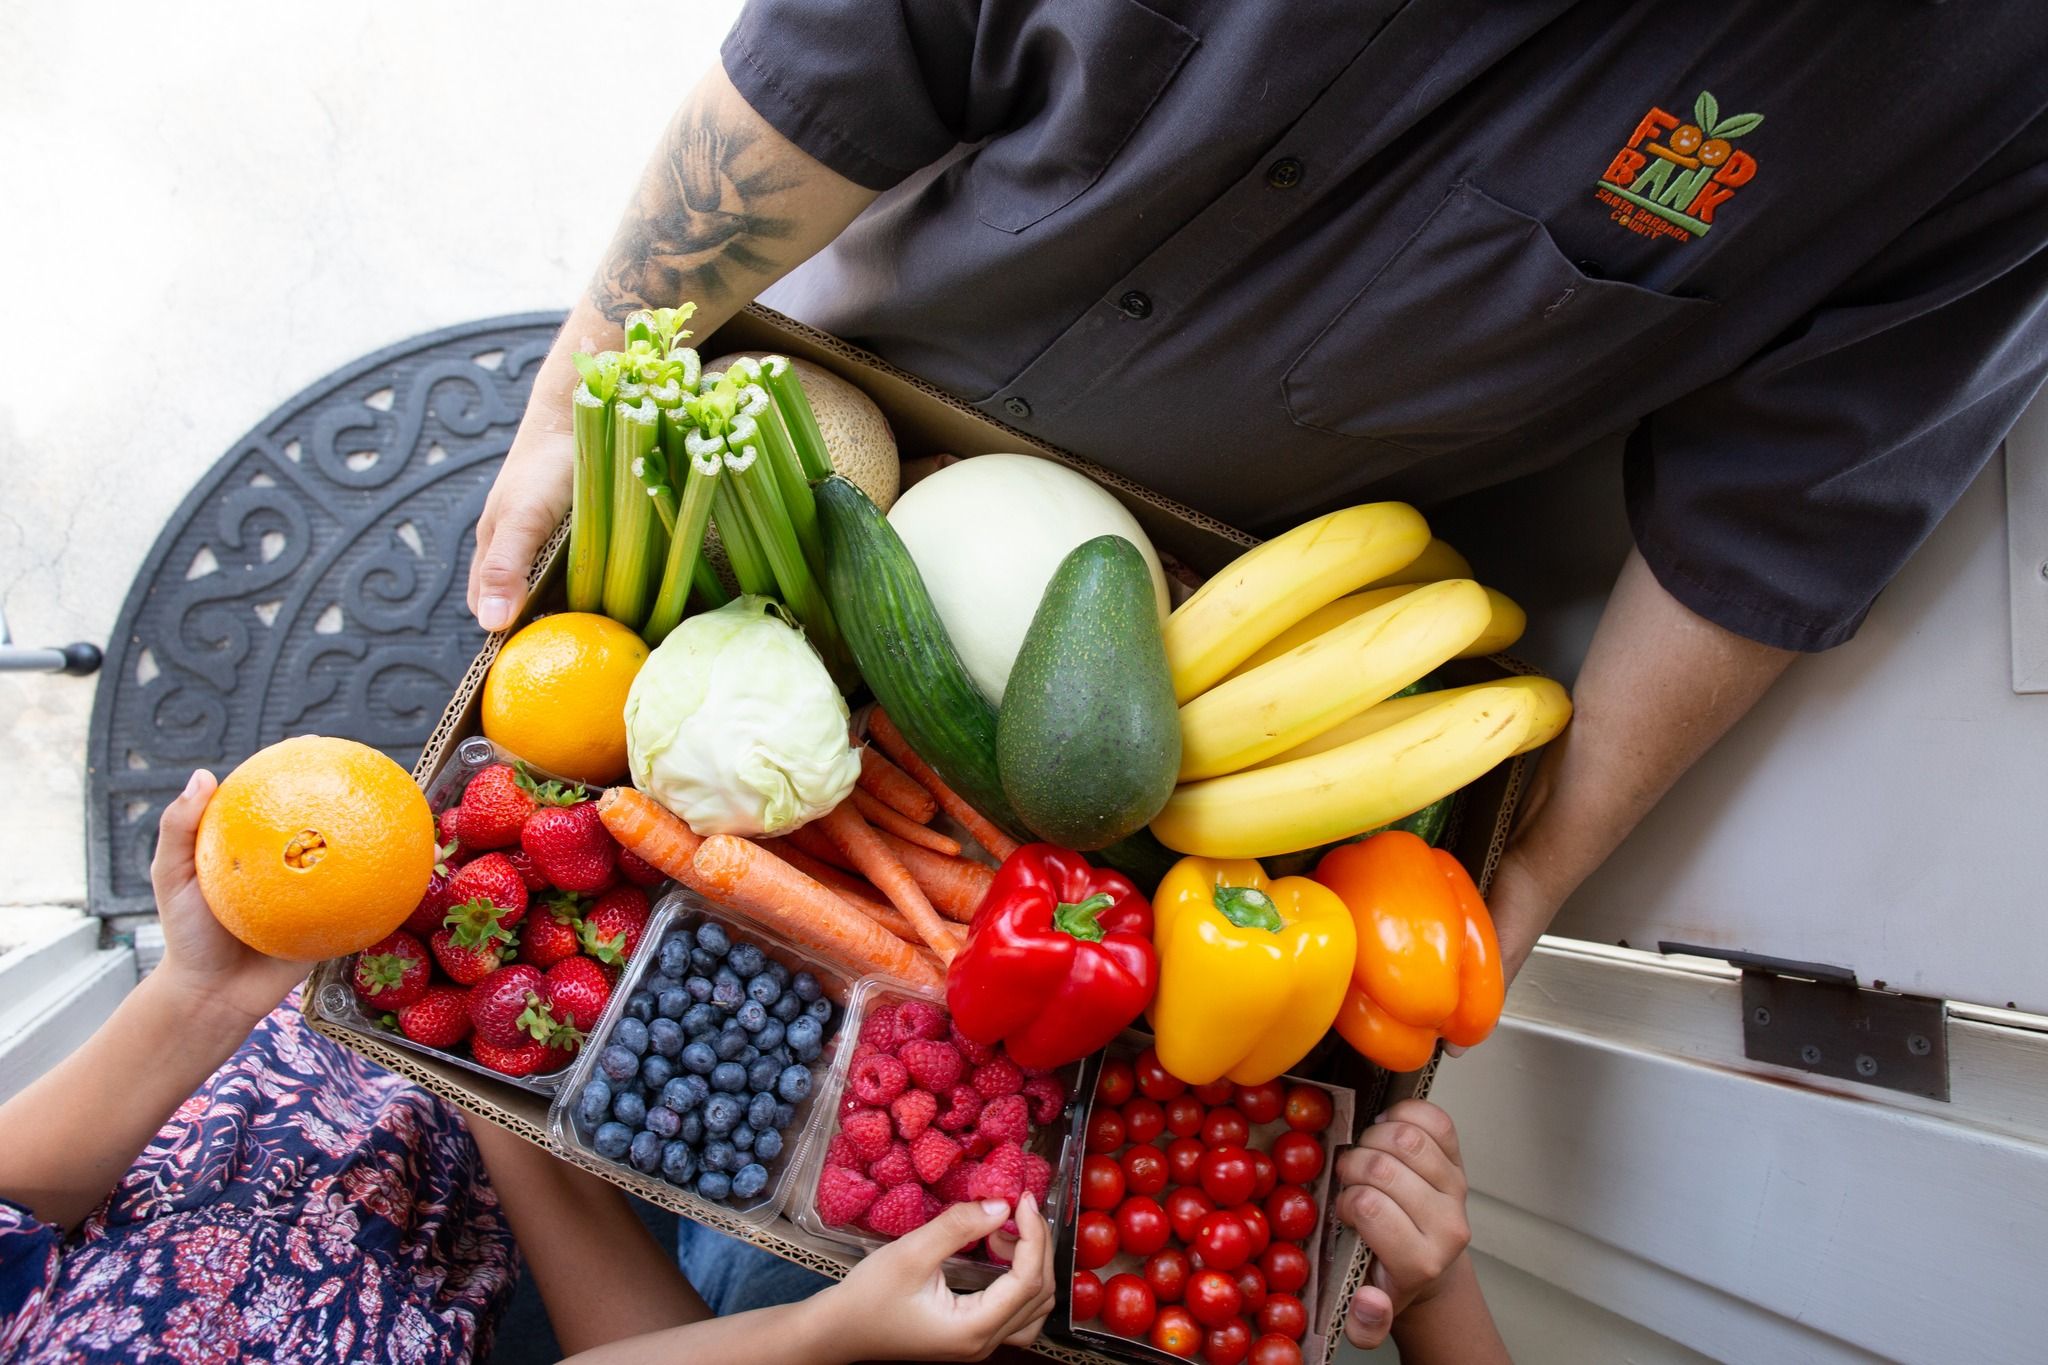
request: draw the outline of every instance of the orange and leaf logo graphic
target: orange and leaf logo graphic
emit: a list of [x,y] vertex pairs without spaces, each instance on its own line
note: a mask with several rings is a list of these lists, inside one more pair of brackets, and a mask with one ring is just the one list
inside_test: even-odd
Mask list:
[[1646,236],[1670,236],[1682,241],[1707,234],[1717,214],[1758,171],[1756,158],[1732,145],[1735,140],[1755,130],[1763,122],[1762,114],[1746,113],[1722,118],[1716,97],[1703,90],[1695,103],[1691,123],[1653,105],[1612,160],[1596,189],[1596,197],[1615,210],[1612,221]]

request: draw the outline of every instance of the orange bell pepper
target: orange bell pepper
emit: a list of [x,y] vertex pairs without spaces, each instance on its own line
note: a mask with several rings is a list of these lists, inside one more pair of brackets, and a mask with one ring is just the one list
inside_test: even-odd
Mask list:
[[1329,852],[1314,875],[1342,898],[1357,924],[1357,946],[1352,981],[1336,1020],[1337,1031],[1363,1056],[1392,1071],[1412,1071],[1427,1063],[1439,1039],[1468,1047],[1486,1039],[1498,1021],[1506,991],[1498,946],[1490,916],[1475,884],[1455,857],[1406,831],[1388,831]]

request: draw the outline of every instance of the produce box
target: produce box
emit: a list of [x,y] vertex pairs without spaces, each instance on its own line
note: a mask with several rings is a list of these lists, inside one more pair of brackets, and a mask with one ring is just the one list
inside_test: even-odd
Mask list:
[[[948,395],[848,344],[755,304],[704,341],[701,350],[710,357],[738,350],[774,351],[817,365],[853,383],[878,404],[892,428],[902,459],[1015,451],[1055,459],[1094,479],[1130,510],[1156,546],[1201,576],[1211,575],[1257,541],[1240,530],[1164,498],[1126,478],[989,419]],[[338,965],[326,965],[305,997],[307,1017],[317,1030],[459,1106],[496,1123],[661,1206],[830,1275],[842,1275],[862,1249],[807,1229],[778,1210],[763,1220],[762,1209],[711,1202],[662,1179],[597,1156],[550,1122],[548,1096],[481,1073],[455,1059],[410,1050],[372,1026],[328,989]],[[459,757],[461,742],[477,734],[483,679],[504,640],[534,614],[560,609],[564,528],[546,545],[536,564],[528,616],[486,641],[423,750],[414,775],[425,788]],[[1446,841],[1485,888],[1502,853],[1530,759],[1518,756],[1501,764],[1461,793]],[[1353,1092],[1355,1119],[1368,1119],[1397,1099],[1427,1094],[1435,1064],[1395,1076],[1366,1063],[1348,1048],[1327,1044],[1296,1069],[1302,1076]],[[1365,1272],[1368,1255],[1350,1231],[1339,1229],[1318,1267],[1310,1332],[1319,1337],[1325,1362],[1342,1338],[1339,1315]],[[1442,673],[1455,684],[1533,671],[1511,659],[1497,656],[1450,665]],[[1084,1362],[1110,1358],[1087,1348],[1046,1337],[1035,1349],[1055,1359]],[[572,1104],[576,1085],[565,1085],[556,1103]],[[782,1182],[778,1202],[786,1208],[791,1182]]]

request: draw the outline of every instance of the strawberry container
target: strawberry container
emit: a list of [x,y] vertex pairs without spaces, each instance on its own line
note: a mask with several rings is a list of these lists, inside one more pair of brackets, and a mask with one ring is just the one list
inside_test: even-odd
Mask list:
[[[816,1099],[801,1163],[793,1179],[789,1218],[815,1240],[843,1249],[856,1257],[888,1245],[890,1240],[855,1225],[832,1225],[819,1211],[817,1191],[828,1148],[839,1131],[862,1027],[877,1008],[912,1001],[933,1005],[927,997],[889,978],[869,975],[855,985],[829,1076]],[[1062,1203],[1062,1174],[1080,1145],[1076,1084],[1082,1065],[1077,1062],[1055,1072],[1068,1095],[1060,1114],[1049,1123],[1033,1122],[1024,1149],[1048,1162],[1052,1175],[1050,1191],[1040,1203],[1056,1240],[1064,1235],[1056,1215]],[[955,1256],[945,1261],[946,1279],[955,1289],[968,1290],[985,1286],[1003,1273],[1005,1267],[981,1254]]]
[[[849,981],[823,960],[746,919],[724,913],[688,889],[670,889],[657,906],[641,944],[549,1110],[548,1127],[557,1145],[586,1161],[599,1161],[618,1171],[614,1181],[666,1204],[709,1202],[752,1225],[765,1226],[775,1220],[791,1188],[793,1171],[802,1163],[810,1121],[824,1090],[845,1012]],[[809,973],[821,986],[821,998],[832,1002],[831,1017],[822,1022],[817,1057],[806,1066],[808,1093],[788,1104],[793,1112],[787,1124],[777,1129],[782,1150],[762,1164],[768,1177],[759,1192],[743,1196],[730,1191],[722,1197],[707,1197],[700,1187],[697,1168],[679,1181],[636,1168],[628,1158],[599,1151],[599,1131],[607,1119],[594,1120],[579,1108],[584,1088],[594,1080],[607,1080],[602,1065],[606,1048],[616,1041],[634,995],[660,973],[661,943],[676,932],[694,937],[703,926],[716,926],[734,949],[750,943],[768,960],[786,967],[793,983],[798,973]],[[708,1090],[685,1115],[701,1122],[714,1094]],[[679,1055],[671,1066],[674,1080],[690,1073]],[[647,1104],[660,1104],[659,1093],[645,1096]],[[714,1136],[699,1137],[699,1152]],[[656,1054],[651,1040],[646,1056]],[[657,1003],[653,1017],[662,1017]]]
[[[1335,1156],[1352,1138],[1357,1096],[1353,1090],[1300,1075],[1283,1075],[1274,1081],[1284,1090],[1301,1084],[1324,1092],[1330,1100],[1331,1121],[1315,1134],[1324,1149],[1318,1177],[1307,1188],[1321,1217],[1304,1243],[1309,1279],[1296,1293],[1305,1309],[1306,1333],[1300,1344],[1305,1361],[1326,1360],[1337,1344],[1329,1336],[1337,1294],[1345,1290],[1345,1268],[1337,1259],[1340,1228],[1331,1214]],[[1051,1336],[1103,1356],[1133,1361],[1168,1362],[1180,1359],[1145,1342],[1110,1333],[1099,1318],[1076,1322],[1072,1316],[1071,1286],[1078,1268],[1075,1241],[1086,1143],[1076,1137],[1061,1173],[1062,1205],[1055,1251],[1057,1298],[1046,1329]],[[1151,1036],[1133,1028],[1084,1063],[1076,1096],[1077,1134],[1085,1134],[1096,1105],[1096,1084],[1107,1059],[1134,1060],[1152,1045]],[[1093,1271],[1104,1284],[1117,1273],[1141,1274],[1145,1258],[1121,1251],[1111,1260]],[[1283,1118],[1251,1125],[1248,1150],[1266,1151],[1278,1136],[1290,1130]],[[1169,1131],[1155,1141],[1163,1148],[1172,1135]],[[1168,1246],[1182,1245],[1169,1233]],[[1127,1142],[1112,1157],[1128,1148]]]

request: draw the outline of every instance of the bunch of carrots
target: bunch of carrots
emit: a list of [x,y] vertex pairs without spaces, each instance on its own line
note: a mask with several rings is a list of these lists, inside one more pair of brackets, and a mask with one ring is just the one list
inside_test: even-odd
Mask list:
[[598,803],[604,824],[619,843],[679,882],[842,967],[849,978],[880,972],[911,984],[938,990],[993,877],[993,869],[962,854],[962,844],[929,826],[942,809],[993,857],[1004,859],[1018,846],[956,794],[918,757],[884,712],[876,707],[869,719],[870,746],[862,751],[862,772],[853,794],[825,817],[779,838],[753,839],[730,835],[699,836],[652,798],[630,787],[610,788]]

